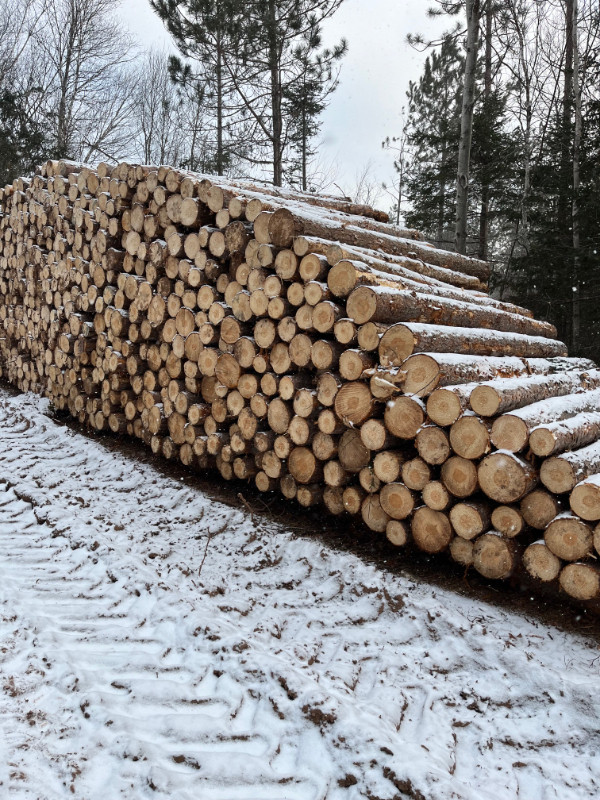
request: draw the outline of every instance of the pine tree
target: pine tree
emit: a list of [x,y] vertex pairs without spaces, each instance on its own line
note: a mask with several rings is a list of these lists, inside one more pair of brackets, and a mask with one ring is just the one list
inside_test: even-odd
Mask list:
[[284,113],[289,121],[290,156],[288,160],[287,175],[291,184],[298,183],[303,191],[309,190],[309,172],[310,162],[316,153],[314,141],[320,130],[322,122],[320,116],[326,107],[328,98],[338,86],[336,65],[346,52],[347,47],[344,41],[331,50],[327,49],[319,52],[322,43],[320,29],[316,26],[305,33],[294,54],[298,65],[297,78],[284,89],[283,96]]
[[463,58],[453,38],[445,37],[439,50],[432,51],[425,61],[423,74],[417,83],[410,82],[408,93],[407,145],[411,154],[407,176],[407,193],[413,208],[406,215],[406,225],[420,229],[440,246],[447,247],[453,243],[453,227],[455,212],[455,186],[458,158],[458,138],[460,122],[460,105],[462,90]]
[[16,177],[33,172],[35,165],[48,157],[50,146],[45,132],[41,125],[29,116],[26,110],[26,99],[21,95],[8,90],[0,91],[0,185],[4,185],[13,181]]
[[[300,147],[301,160],[306,166],[310,153],[310,141],[318,130],[317,118],[334,88],[333,65],[345,52],[345,42],[330,50],[322,50],[321,26],[340,6],[343,0],[151,0],[151,5],[165,23],[184,56],[196,59],[206,82],[212,87],[215,106],[217,170],[220,174],[225,168],[228,154],[234,154],[261,168],[271,165],[274,185],[282,185],[288,162],[289,150]],[[181,66],[179,80],[190,79],[193,73]],[[252,152],[239,151],[244,142],[252,146]]]
[[212,112],[214,135],[213,139],[214,171],[221,176],[231,164],[233,154],[242,137],[234,129],[234,122],[242,106],[237,96],[237,86],[243,79],[239,61],[235,55],[239,52],[241,32],[239,14],[241,4],[232,0],[151,0],[151,5],[172,35],[186,61],[176,58],[171,59],[171,72],[173,79],[196,98],[201,93],[205,107]]

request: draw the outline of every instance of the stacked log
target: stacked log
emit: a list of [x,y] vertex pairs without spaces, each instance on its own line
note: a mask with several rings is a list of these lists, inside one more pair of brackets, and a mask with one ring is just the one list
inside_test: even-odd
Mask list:
[[600,371],[589,361],[569,357],[554,328],[518,306],[486,294],[487,264],[430,247],[417,233],[388,226],[377,211],[347,201],[218,180],[167,168],[128,164],[88,166],[48,161],[29,179],[20,179],[0,192],[0,375],[22,390],[40,393],[91,429],[136,437],[158,454],[194,469],[216,469],[223,479],[249,481],[261,492],[277,491],[305,507],[321,504],[334,516],[352,515],[397,546],[442,554],[494,581],[523,572],[582,601],[599,597],[600,499]]

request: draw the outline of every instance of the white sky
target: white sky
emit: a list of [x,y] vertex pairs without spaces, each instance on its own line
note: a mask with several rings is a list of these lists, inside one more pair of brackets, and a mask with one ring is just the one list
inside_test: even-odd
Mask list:
[[[409,82],[419,77],[424,57],[406,44],[406,37],[409,32],[424,32],[429,38],[440,33],[444,26],[426,17],[429,0],[346,0],[325,30],[327,44],[333,44],[343,36],[348,40],[349,50],[343,61],[339,85],[323,118],[321,159],[328,169],[337,175],[336,182],[347,191],[351,191],[356,175],[362,171],[367,163],[372,163],[373,181],[389,181],[393,178],[392,155],[382,151],[381,143],[388,136],[399,135],[401,127],[401,112]],[[170,39],[160,21],[151,9],[148,0],[123,0],[120,14],[125,24],[137,37],[144,47],[169,43]]]

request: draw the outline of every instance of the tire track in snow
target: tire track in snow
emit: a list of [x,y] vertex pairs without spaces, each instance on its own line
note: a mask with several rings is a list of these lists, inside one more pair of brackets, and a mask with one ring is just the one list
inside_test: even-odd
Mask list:
[[[250,800],[373,797],[479,798],[532,796],[578,798],[595,796],[597,775],[591,754],[598,745],[598,676],[590,664],[595,654],[584,640],[540,628],[507,614],[366,566],[355,557],[326,550],[319,541],[294,537],[272,523],[256,531],[247,516],[194,489],[59,426],[41,414],[38,398],[0,396],[0,519],[1,683],[0,796],[30,798],[168,798],[176,800]],[[209,534],[213,534],[201,576],[198,572]],[[560,659],[572,659],[571,672],[565,676]]]

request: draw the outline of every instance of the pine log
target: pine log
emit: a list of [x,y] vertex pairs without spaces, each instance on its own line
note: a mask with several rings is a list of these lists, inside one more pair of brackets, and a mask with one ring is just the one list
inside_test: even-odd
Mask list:
[[323,501],[325,506],[330,513],[337,516],[343,514],[345,510],[343,500],[343,490],[339,487],[326,486],[323,492]]
[[472,461],[456,456],[452,456],[442,465],[441,472],[441,480],[452,495],[458,498],[465,498],[471,496],[477,491],[478,485],[478,478],[476,465]]
[[340,390],[336,393],[334,404],[335,412],[340,420],[346,425],[359,425],[365,421],[373,413],[374,405],[374,400],[368,386],[361,382],[356,381],[344,384]]
[[362,487],[352,486],[344,488],[343,497],[343,502],[345,510],[350,514],[355,515],[359,513],[364,499],[367,496]]
[[495,452],[487,456],[481,463],[478,469],[478,478],[482,491],[489,497],[497,502],[505,504],[518,501],[535,488],[539,479],[537,470],[527,462],[511,453]]
[[507,538],[513,538],[521,534],[526,528],[525,522],[519,509],[514,506],[500,505],[493,509],[491,519],[492,525],[494,529],[499,531]]
[[490,435],[491,425],[477,416],[467,412],[451,426],[449,437],[450,444],[455,453],[461,457],[477,461],[490,451]]
[[489,532],[481,536],[475,541],[473,553],[473,565],[478,572],[488,579],[500,580],[509,578],[518,566],[520,559],[520,550],[514,541],[504,539],[498,532]]
[[[325,243],[324,251],[329,263],[333,269],[342,261],[357,262],[362,265],[361,271],[368,267],[380,274],[388,274],[390,279],[405,280],[431,286],[440,286],[446,288],[450,286],[477,291],[485,290],[485,284],[475,277],[453,270],[437,266],[406,256],[395,256],[376,250],[337,243]],[[348,294],[355,286],[356,274],[344,267],[345,276],[343,280]],[[309,250],[314,242],[318,249],[323,240],[304,237]]]
[[533,372],[544,374],[551,372],[556,366],[560,366],[561,358],[557,364],[552,359],[531,359],[467,356],[448,354],[418,354],[410,357],[402,364],[402,371],[406,375],[403,390],[408,393],[424,397],[432,393],[437,387],[474,384],[471,388],[471,393],[475,388],[475,383],[496,378],[510,378]]
[[[493,423],[491,435],[492,442],[498,449],[509,450],[513,452],[518,452],[524,449],[528,444],[530,432],[536,427],[565,420],[583,412],[594,412],[600,404],[600,388],[591,391],[554,398],[550,398],[500,416]],[[592,421],[588,426],[584,421],[580,424],[575,425],[571,431],[567,431],[566,437],[572,436],[574,444],[579,436],[585,439],[586,433],[589,437],[590,426],[594,430]]]
[[444,485],[441,481],[430,481],[424,488],[422,492],[422,500],[428,508],[438,511],[445,511],[450,508],[454,500]]
[[395,482],[385,483],[379,494],[379,498],[381,506],[385,513],[392,519],[402,520],[409,517],[413,510],[415,505],[415,496],[403,483]]
[[529,441],[530,448],[536,455],[546,457],[568,450],[578,449],[600,439],[600,412],[584,412],[560,421],[537,426],[530,432]]
[[439,388],[434,390],[429,396],[427,400],[427,413],[432,422],[441,426],[449,426],[456,422],[467,409],[469,398],[475,384],[470,383],[465,385],[450,386],[449,388]]
[[523,564],[528,574],[533,578],[543,583],[549,583],[557,579],[561,570],[562,564],[559,558],[548,548],[543,540],[539,540],[529,545],[525,550],[523,554]]
[[472,540],[490,528],[491,524],[490,509],[488,504],[482,501],[472,500],[455,504],[450,510],[449,515],[450,521],[455,532],[458,536],[466,540]]
[[444,463],[450,456],[451,452],[449,439],[447,433],[438,427],[433,425],[425,425],[419,431],[415,439],[415,445],[420,457],[429,464],[438,466]]
[[596,521],[600,520],[600,474],[594,474],[583,480],[574,487],[569,498],[570,506],[573,512],[586,521]]
[[370,460],[370,452],[364,445],[362,441],[358,430],[351,429],[345,432],[341,437],[338,448],[338,456],[342,465],[348,472],[357,473],[364,467],[368,465]]
[[532,528],[539,530],[544,530],[556,516],[560,514],[563,509],[563,505],[559,498],[541,489],[537,489],[527,495],[521,500],[520,507],[520,511],[526,524]]
[[422,458],[418,457],[405,461],[401,466],[401,475],[403,483],[412,490],[417,491],[422,491],[423,489],[431,479],[431,468]]
[[390,520],[389,516],[382,507],[378,494],[369,494],[364,499],[361,508],[361,513],[363,520],[368,527],[372,530],[379,533],[384,533]]
[[359,474],[359,483],[366,492],[370,494],[381,491],[381,480],[376,476],[372,465],[362,468]]
[[281,241],[288,241],[291,231],[300,229],[303,235],[336,241],[345,244],[379,250],[390,255],[407,256],[420,259],[426,263],[474,276],[485,282],[489,276],[489,266],[484,262],[446,251],[438,250],[430,245],[400,238],[393,233],[388,226],[382,227],[381,232],[363,229],[349,221],[341,226],[339,221],[321,215],[317,217],[312,213],[303,210],[301,206],[295,206],[293,218],[286,227],[286,236],[281,236]]
[[563,343],[546,338],[467,327],[465,328],[415,323],[395,323],[383,334],[379,346],[380,363],[384,366],[400,366],[404,360],[416,352],[430,352],[462,354],[476,356],[491,356],[500,357],[507,356],[548,358],[567,355],[567,348]]
[[383,421],[379,419],[367,419],[362,425],[360,429],[361,438],[366,447],[372,451],[387,450],[397,445],[398,441],[387,430]]
[[570,596],[580,601],[585,601],[592,600],[600,596],[600,571],[596,565],[588,563],[577,563],[573,564],[567,564],[561,571],[559,578],[559,582],[562,589]]
[[556,517],[548,526],[544,534],[545,543],[552,553],[562,560],[571,562],[585,558],[593,553],[593,532],[590,526],[573,514],[566,512]]
[[462,565],[466,568],[472,566],[474,558],[473,552],[474,550],[474,545],[472,541],[456,536],[451,541],[449,547],[450,556],[455,562]]
[[386,536],[389,542],[395,546],[404,546],[408,543],[409,533],[407,523],[398,520],[390,519],[386,526]]
[[384,414],[385,424],[389,432],[398,438],[407,440],[414,439],[425,420],[425,409],[423,403],[417,398],[406,397],[402,396],[390,401],[387,406]]
[[573,371],[549,375],[539,374],[516,378],[512,380],[493,381],[474,388],[469,401],[472,409],[481,416],[491,417],[524,407],[548,398],[568,395],[579,390],[597,388],[600,384],[600,371],[595,369],[585,371],[577,370],[575,366],[577,360],[573,359]]
[[387,286],[357,287],[349,296],[346,305],[347,316],[359,324],[371,321],[390,324],[398,321],[445,325],[473,328],[484,328],[501,331],[551,339],[556,338],[556,329],[548,323],[538,321],[499,310],[462,301],[448,299],[430,294],[399,290]]
[[449,545],[453,537],[452,528],[447,515],[442,512],[435,511],[424,506],[417,509],[414,513],[411,526],[412,537],[418,548],[428,553],[438,553],[444,551]]
[[373,460],[373,469],[375,476],[383,483],[392,483],[398,480],[400,474],[406,459],[402,452],[393,450],[385,450],[377,454]]
[[540,479],[549,491],[558,494],[572,491],[579,482],[595,474],[600,472],[600,442],[595,442],[586,447],[546,459],[542,464],[540,471]]

